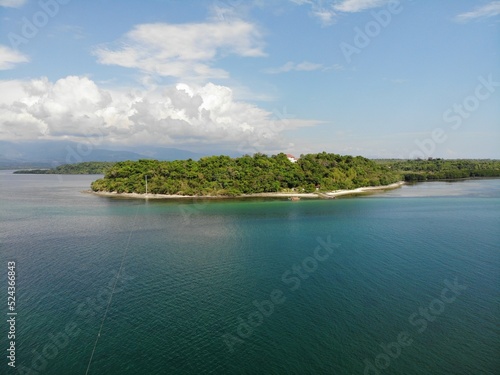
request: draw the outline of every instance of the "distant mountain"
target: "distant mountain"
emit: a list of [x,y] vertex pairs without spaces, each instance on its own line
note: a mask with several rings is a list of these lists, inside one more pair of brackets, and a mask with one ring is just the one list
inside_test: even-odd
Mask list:
[[196,160],[204,156],[210,156],[214,153],[197,153],[180,149],[175,148],[171,148],[148,146],[144,146],[140,147],[133,147],[128,150],[139,153],[147,158],[155,159],[160,160],[180,160],[191,159]]
[[35,168],[52,168],[64,164],[69,164],[92,161],[110,161],[114,162],[127,160],[152,159],[165,160],[188,159],[188,158],[197,159],[205,155],[188,151],[173,148],[151,147],[135,147],[128,150],[113,150],[101,148],[88,147],[84,144],[74,142],[60,141],[12,142],[6,141],[0,141],[0,169]]

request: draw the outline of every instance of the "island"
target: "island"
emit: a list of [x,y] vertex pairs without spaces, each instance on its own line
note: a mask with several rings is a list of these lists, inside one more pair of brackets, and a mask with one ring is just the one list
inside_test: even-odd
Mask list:
[[101,195],[158,198],[207,197],[232,197],[267,196],[332,198],[340,195],[357,194],[399,187],[405,182],[423,181],[435,179],[450,179],[478,177],[500,177],[500,161],[482,160],[392,160],[371,160],[361,156],[346,156],[323,152],[322,153],[301,155],[299,159],[291,158],[283,153],[270,156],[260,153],[234,158],[225,155],[204,157],[196,161],[191,159],[172,161],[147,160],[116,162],[106,173],[104,177],[91,183],[91,191]]
[[66,174],[70,175],[91,174],[104,174],[111,169],[115,162],[79,162],[81,163],[70,164],[66,164],[58,166],[54,168],[48,169],[30,169],[18,170],[12,173],[17,174]]

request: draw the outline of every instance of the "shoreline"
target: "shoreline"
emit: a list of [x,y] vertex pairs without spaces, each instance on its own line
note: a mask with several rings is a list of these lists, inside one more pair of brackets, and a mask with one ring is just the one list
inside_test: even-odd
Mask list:
[[397,189],[406,184],[406,181],[400,181],[395,183],[387,185],[380,186],[366,187],[362,187],[350,190],[339,190],[332,192],[328,192],[324,194],[334,197],[353,194],[353,195],[366,193],[373,192],[389,190]]
[[195,196],[159,194],[150,194],[128,193],[106,192],[101,191],[97,192],[89,190],[82,192],[100,196],[111,197],[137,199],[228,199],[251,198],[288,198],[293,197],[315,199],[334,199],[341,196],[356,195],[380,192],[399,188],[405,184],[406,184],[403,180],[392,184],[380,186],[364,187],[348,190],[338,190],[329,192],[301,193],[266,193],[244,194],[236,196]]

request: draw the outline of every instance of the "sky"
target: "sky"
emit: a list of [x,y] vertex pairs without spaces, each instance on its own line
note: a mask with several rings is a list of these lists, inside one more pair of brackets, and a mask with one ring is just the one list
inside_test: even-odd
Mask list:
[[234,152],[243,154],[288,152],[297,155],[322,151],[376,158],[500,158],[500,1],[480,0],[208,0],[0,0],[0,140],[20,142],[51,140],[90,143],[100,148],[126,149],[132,147],[162,146],[215,154]]

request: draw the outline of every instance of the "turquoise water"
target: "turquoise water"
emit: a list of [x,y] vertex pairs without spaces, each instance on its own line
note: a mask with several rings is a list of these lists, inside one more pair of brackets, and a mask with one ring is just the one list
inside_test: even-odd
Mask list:
[[[436,182],[409,186],[379,195],[324,201],[249,200],[236,201],[143,201],[100,197],[81,193],[96,176],[74,176],[12,175],[2,172],[0,214],[1,313],[6,316],[7,261],[16,261],[17,275],[16,371],[8,367],[6,357],[0,362],[1,373],[15,374],[34,369],[33,374],[85,374],[95,346],[88,374],[499,374],[500,330],[500,180],[480,180],[451,183]],[[101,325],[118,270],[120,275],[96,345]],[[7,323],[2,324],[0,343],[7,350]],[[379,344],[390,344],[387,355]]]

